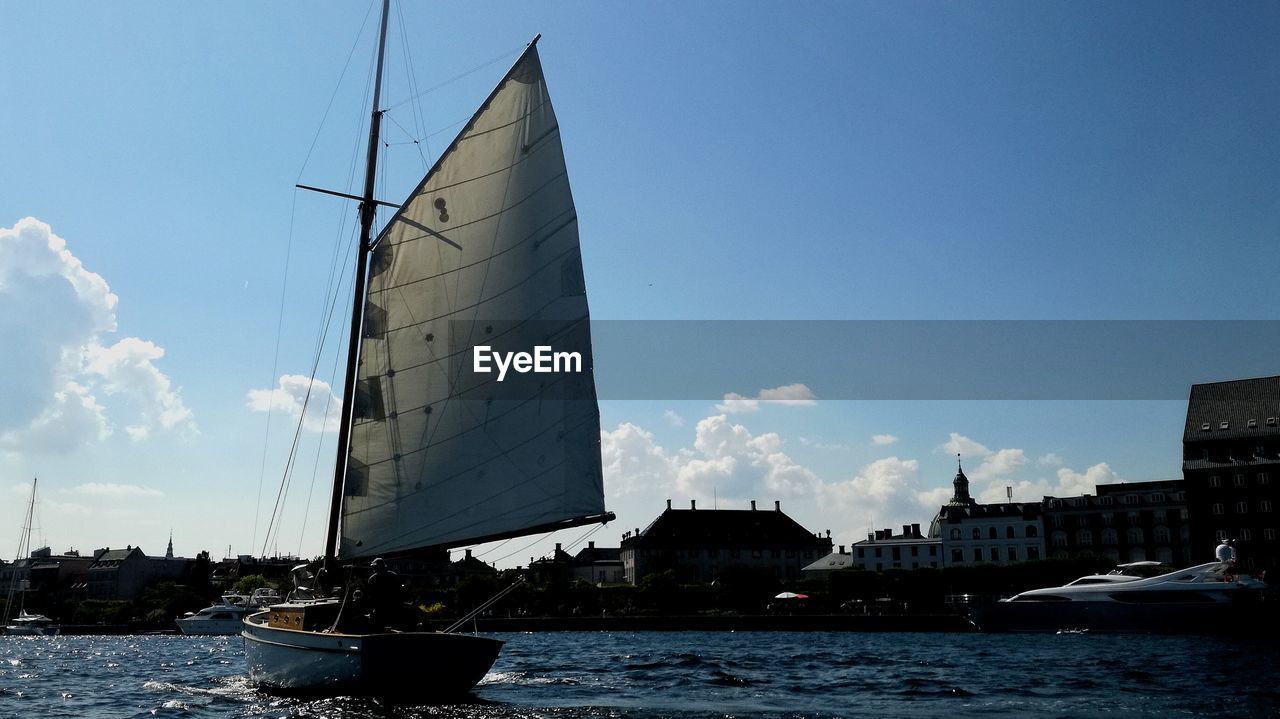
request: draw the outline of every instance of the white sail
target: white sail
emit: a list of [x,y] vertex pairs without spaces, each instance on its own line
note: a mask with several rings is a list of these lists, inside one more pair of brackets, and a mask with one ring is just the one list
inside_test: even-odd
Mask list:
[[[529,49],[385,228],[372,258],[342,511],[340,556],[361,558],[511,535],[604,512],[598,413],[591,364],[589,322],[576,219],[556,121],[535,47]],[[470,372],[474,345],[531,352],[538,344],[581,353],[582,371],[505,378]]]

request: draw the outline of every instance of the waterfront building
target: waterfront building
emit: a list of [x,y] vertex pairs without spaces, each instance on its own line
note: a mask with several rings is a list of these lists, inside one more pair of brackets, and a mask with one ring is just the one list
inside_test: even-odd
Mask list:
[[809,531],[783,512],[776,500],[773,511],[757,510],[755,500],[746,510],[697,509],[695,500],[691,501],[689,509],[673,509],[669,499],[666,508],[647,528],[624,533],[620,550],[626,581],[634,584],[648,574],[674,570],[679,581],[690,583],[711,583],[728,567],[746,567],[771,572],[780,580],[800,579],[801,570],[831,552],[832,544],[829,531],[823,536]]
[[930,526],[929,537],[941,540],[942,566],[966,566],[986,563],[1004,564],[1042,559],[1045,553],[1041,502],[1016,502],[980,504],[969,495],[969,481],[958,462],[957,473],[953,480],[954,493],[947,505],[942,506]]
[[1280,376],[1272,376],[1192,385],[1183,437],[1183,471],[1190,522],[1190,544],[1195,562],[1211,556],[1212,547],[1226,538],[1235,541],[1242,566],[1251,571],[1275,567],[1280,559],[1280,500],[1276,488],[1280,478]]
[[919,524],[902,525],[902,534],[894,535],[890,529],[876,530],[868,534],[868,538],[852,545],[851,563],[853,568],[871,571],[881,571],[887,569],[899,569],[938,568],[943,566],[943,548],[940,538],[923,536]]
[[851,552],[846,552],[845,545],[840,545],[837,550],[802,568],[801,573],[803,580],[822,580],[827,578],[832,572],[842,570],[855,568]]
[[132,599],[138,596],[146,586],[158,581],[180,581],[185,578],[193,560],[172,556],[171,551],[167,557],[149,557],[139,547],[129,546],[124,550],[104,548],[96,550],[87,571],[87,597],[91,599]]
[[1188,566],[1205,560],[1193,555],[1183,480],[1160,480],[1155,481],[1097,485],[1096,496],[1087,495],[1065,498],[1044,496],[1043,508],[1048,557],[1057,559],[1101,557],[1116,563],[1152,560],[1176,566]]
[[596,547],[595,542],[591,541],[586,548],[582,549],[574,556],[573,575],[575,579],[586,581],[596,585],[621,583],[625,581],[625,575],[620,553],[620,548],[612,548]]

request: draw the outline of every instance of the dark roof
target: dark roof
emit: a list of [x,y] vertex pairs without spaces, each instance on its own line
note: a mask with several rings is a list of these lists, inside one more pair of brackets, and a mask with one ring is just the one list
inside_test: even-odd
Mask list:
[[121,550],[122,549],[110,550],[104,552],[98,557],[94,559],[92,566],[114,561],[117,562],[122,561],[133,556],[146,557],[139,547],[132,547],[132,548]]
[[1026,519],[1031,519],[1041,515],[1042,506],[1040,502],[978,504],[970,506],[963,506],[945,505],[941,507],[939,514],[935,521],[959,521],[965,518],[990,518],[1020,516]]
[[1166,480],[1157,480],[1134,482],[1122,482],[1096,485],[1095,489],[1098,496],[1103,496],[1137,492],[1164,491],[1177,491],[1185,488],[1184,480],[1179,479],[1170,479]]
[[[1280,437],[1280,376],[1272,376],[1192,385],[1184,431],[1184,442],[1265,437]],[[1249,420],[1254,420],[1254,427],[1249,426]]]
[[579,551],[574,559],[576,564],[581,565],[589,564],[597,562],[621,562],[620,548],[606,548],[588,547]]
[[667,509],[639,535],[624,539],[624,544],[638,540],[647,545],[696,546],[719,545],[829,547],[832,541],[828,538],[820,538],[779,510],[725,510]]

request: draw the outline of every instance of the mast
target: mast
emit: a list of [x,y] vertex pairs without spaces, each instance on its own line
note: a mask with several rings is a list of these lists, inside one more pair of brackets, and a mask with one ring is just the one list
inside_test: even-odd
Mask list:
[[382,113],[379,109],[389,11],[389,0],[383,0],[374,89],[372,103],[365,181],[360,207],[361,229],[353,288],[353,302],[342,408],[342,419],[340,424],[325,549],[325,565],[331,564],[336,557],[338,534],[345,475],[347,468],[356,374],[359,362],[360,335],[367,282],[368,259],[377,204],[373,196],[376,171],[379,132]]
[[[33,484],[30,499],[24,521],[18,549],[11,575],[11,579],[6,598],[3,620],[0,624],[1,629],[14,615],[12,608],[12,601],[17,590],[18,582],[17,562],[25,558],[29,560],[30,548],[30,534],[34,521],[34,510],[38,478],[33,478]],[[20,603],[25,608],[25,593],[23,593]],[[27,565],[28,577],[28,583],[30,580],[30,561]]]

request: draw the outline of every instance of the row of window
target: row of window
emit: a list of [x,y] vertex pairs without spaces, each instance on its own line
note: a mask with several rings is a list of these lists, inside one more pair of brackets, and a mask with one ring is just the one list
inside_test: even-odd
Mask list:
[[[775,549],[771,550],[753,549],[749,551],[751,558],[761,559],[767,551],[774,560],[784,556],[789,559],[801,556],[805,559],[814,559],[814,550],[783,550]],[[705,550],[695,549],[676,550],[675,555],[680,558],[697,559],[704,555],[709,558],[720,558],[722,550],[713,548]],[[639,551],[641,557],[660,556],[666,552],[659,550],[651,550],[643,549]],[[740,558],[745,550],[731,549],[724,550],[724,554],[731,558]]]
[[[893,546],[887,548],[891,550],[891,558],[895,560],[903,559],[902,546]],[[909,547],[911,557],[916,557],[920,556],[920,545],[913,545]],[[937,556],[938,548],[938,544],[928,545],[928,550],[927,554],[932,557]],[[874,547],[874,558],[882,558],[885,547]],[[866,547],[857,547],[857,557],[860,559],[865,558],[865,551]]]
[[[983,548],[972,548],[972,562],[978,562],[988,561],[995,562],[1001,561],[999,548],[991,547],[986,552],[985,558]],[[1006,561],[1020,561],[1018,547],[1006,547]],[[1040,559],[1039,547],[1027,547],[1025,559],[1029,561]],[[951,553],[951,562],[960,563],[964,562],[963,550],[959,548],[952,548]]]
[[[1246,475],[1242,473],[1237,473],[1232,476],[1232,485],[1236,487],[1243,487],[1247,486]],[[1219,475],[1211,475],[1209,478],[1209,487],[1223,487],[1223,478]],[[1256,474],[1256,485],[1269,485],[1269,474],[1265,472]]]
[[[1025,526],[1025,537],[1030,538],[1034,538],[1038,537],[1038,529],[1036,525],[1029,524]],[[973,527],[971,531],[971,538],[975,540],[979,540],[983,539],[983,533],[981,528],[977,527]],[[962,534],[960,528],[952,528],[950,532],[950,539],[956,541],[961,540]],[[993,526],[987,528],[987,539],[997,539],[999,534],[998,529]],[[1016,529],[1012,526],[1005,527],[1005,538],[1012,539],[1016,538]]]
[[[1273,506],[1271,500],[1262,500],[1257,503],[1257,512],[1269,513],[1273,511]],[[1234,508],[1236,514],[1249,514],[1249,503],[1245,501],[1235,502]],[[1212,514],[1219,515],[1225,514],[1225,505],[1222,503],[1215,503],[1211,505]]]
[[[1120,495],[1120,500],[1122,504],[1130,505],[1139,504],[1145,501],[1151,504],[1160,504],[1168,501],[1177,502],[1185,502],[1185,493],[1180,490],[1167,495],[1162,492],[1156,492],[1148,495],[1128,494]],[[1048,507],[1055,508],[1067,506],[1085,507],[1093,505],[1110,506],[1115,503],[1113,496],[1100,496],[1095,498],[1083,497],[1052,499],[1048,501]]]
[[[1249,541],[1253,539],[1253,532],[1249,529],[1237,529],[1234,538],[1244,541]],[[1262,539],[1269,541],[1275,541],[1277,538],[1277,530],[1274,528],[1264,528],[1262,531]],[[1220,529],[1215,532],[1217,541],[1224,541],[1229,538],[1228,530]]]
[[[1145,540],[1145,534],[1142,528],[1132,527],[1126,530],[1126,540],[1128,544],[1142,544]],[[1114,545],[1118,544],[1119,535],[1116,529],[1103,529],[1100,534],[1100,543],[1106,545]],[[1166,543],[1170,541],[1172,536],[1169,528],[1161,526],[1152,529],[1153,542]],[[1080,546],[1089,546],[1093,544],[1093,532],[1088,530],[1078,530],[1075,536],[1076,544]],[[1067,532],[1054,532],[1051,538],[1051,544],[1055,547],[1068,547]],[[1190,538],[1190,532],[1189,527],[1180,527],[1180,541],[1187,542]]]
[[[1165,509],[1151,510],[1151,519],[1158,524],[1168,521],[1169,514]],[[1137,524],[1142,522],[1142,512],[1136,511],[1129,511],[1124,516],[1129,524]],[[1091,515],[1077,515],[1075,524],[1079,527],[1087,527],[1091,525],[1092,521]],[[1062,515],[1053,515],[1050,521],[1054,528],[1064,528],[1066,524],[1066,517]],[[1107,512],[1099,515],[1101,522],[1104,526],[1111,526],[1115,520],[1115,513]],[[1178,511],[1178,518],[1185,521],[1189,519],[1189,510],[1183,508]]]

